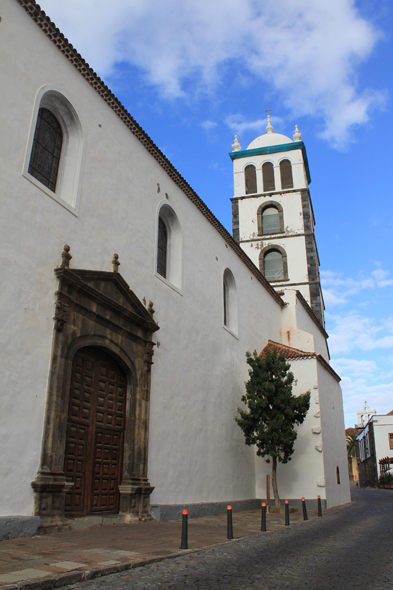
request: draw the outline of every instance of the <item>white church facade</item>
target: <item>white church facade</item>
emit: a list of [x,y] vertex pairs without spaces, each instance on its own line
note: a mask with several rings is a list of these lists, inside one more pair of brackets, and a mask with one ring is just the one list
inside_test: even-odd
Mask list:
[[33,0],[4,0],[2,5],[1,126],[1,250],[2,272],[1,306],[0,481],[0,535],[33,534],[39,527],[64,526],[68,519],[91,515],[117,515],[124,523],[136,518],[176,519],[184,506],[193,514],[218,512],[228,500],[237,508],[256,506],[266,495],[266,476],[271,469],[245,442],[234,419],[247,378],[246,352],[277,346],[287,356],[295,376],[295,393],[311,390],[311,408],[299,430],[292,462],[278,467],[279,496],[293,500],[322,498],[327,507],[350,501],[340,380],[329,364],[309,183],[310,177],[305,148],[297,131],[293,140],[273,132],[271,126],[244,151],[236,140],[230,155],[234,164],[233,237],[229,234],[165,156]]

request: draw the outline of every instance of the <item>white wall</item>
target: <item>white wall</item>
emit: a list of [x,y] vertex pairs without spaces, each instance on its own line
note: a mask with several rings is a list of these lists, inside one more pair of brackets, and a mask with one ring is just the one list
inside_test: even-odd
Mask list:
[[[293,395],[299,395],[309,390],[311,393],[310,408],[303,424],[298,427],[298,436],[295,442],[294,453],[290,462],[283,464],[279,463],[277,472],[279,493],[282,500],[289,499],[298,499],[302,497],[309,499],[316,499],[318,494],[325,500],[325,488],[318,487],[317,481],[324,476],[323,455],[314,448],[319,441],[321,436],[312,434],[312,428],[319,423],[319,419],[314,417],[319,409],[319,403],[317,403],[318,383],[316,359],[304,359],[302,360],[291,360],[291,370],[295,378],[293,390]],[[257,497],[266,498],[266,474],[271,474],[271,464],[267,464],[262,458],[256,457],[257,473]],[[271,490],[271,499],[274,494]]]
[[295,191],[288,193],[277,193],[266,196],[260,195],[254,197],[248,196],[238,201],[239,211],[240,240],[250,240],[263,237],[258,235],[257,212],[260,205],[273,201],[279,203],[283,208],[284,225],[286,236],[304,232],[304,225],[302,213],[302,204],[300,192]]
[[295,348],[305,351],[315,352],[322,355],[328,362],[329,356],[326,340],[324,336],[298,299],[296,293],[296,289],[286,289],[282,298],[287,304],[283,310],[282,315],[282,343]]
[[[318,363],[318,376],[319,396],[321,420],[321,436],[322,440],[327,503],[329,507],[345,503],[350,501],[350,495],[344,423],[342,396],[341,387],[334,377],[323,367],[321,363]],[[337,465],[339,467],[340,475],[340,484],[337,483],[336,472]]]

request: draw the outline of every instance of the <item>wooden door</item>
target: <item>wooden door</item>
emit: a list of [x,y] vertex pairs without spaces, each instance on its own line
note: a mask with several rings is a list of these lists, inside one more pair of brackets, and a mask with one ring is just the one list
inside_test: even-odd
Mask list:
[[94,347],[89,347],[78,350],[73,361],[69,405],[64,469],[67,480],[75,483],[66,495],[65,512],[70,515],[79,516],[95,513],[117,513],[119,508],[119,493],[118,488],[121,478],[125,419],[126,393],[126,378],[123,371],[113,358],[101,349]]

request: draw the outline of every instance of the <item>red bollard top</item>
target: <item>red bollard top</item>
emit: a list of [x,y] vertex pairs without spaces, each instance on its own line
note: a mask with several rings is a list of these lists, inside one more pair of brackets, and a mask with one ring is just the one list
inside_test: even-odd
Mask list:
[[285,504],[289,504],[289,501],[287,500],[285,500]]
[[188,515],[188,510],[184,510],[182,511],[183,515]]
[[302,502],[305,501],[305,498],[303,497],[301,498]]
[[227,510],[232,510],[232,506],[231,505],[227,505]]
[[320,499],[320,495],[318,495],[317,498]]
[[262,504],[263,507],[266,507],[266,503],[264,501]]

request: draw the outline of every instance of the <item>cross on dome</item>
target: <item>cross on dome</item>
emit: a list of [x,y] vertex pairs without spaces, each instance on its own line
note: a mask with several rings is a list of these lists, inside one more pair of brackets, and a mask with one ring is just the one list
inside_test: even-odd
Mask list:
[[266,132],[269,133],[273,133],[273,126],[271,125],[270,112],[271,109],[267,109],[267,113],[268,124],[266,128]]

